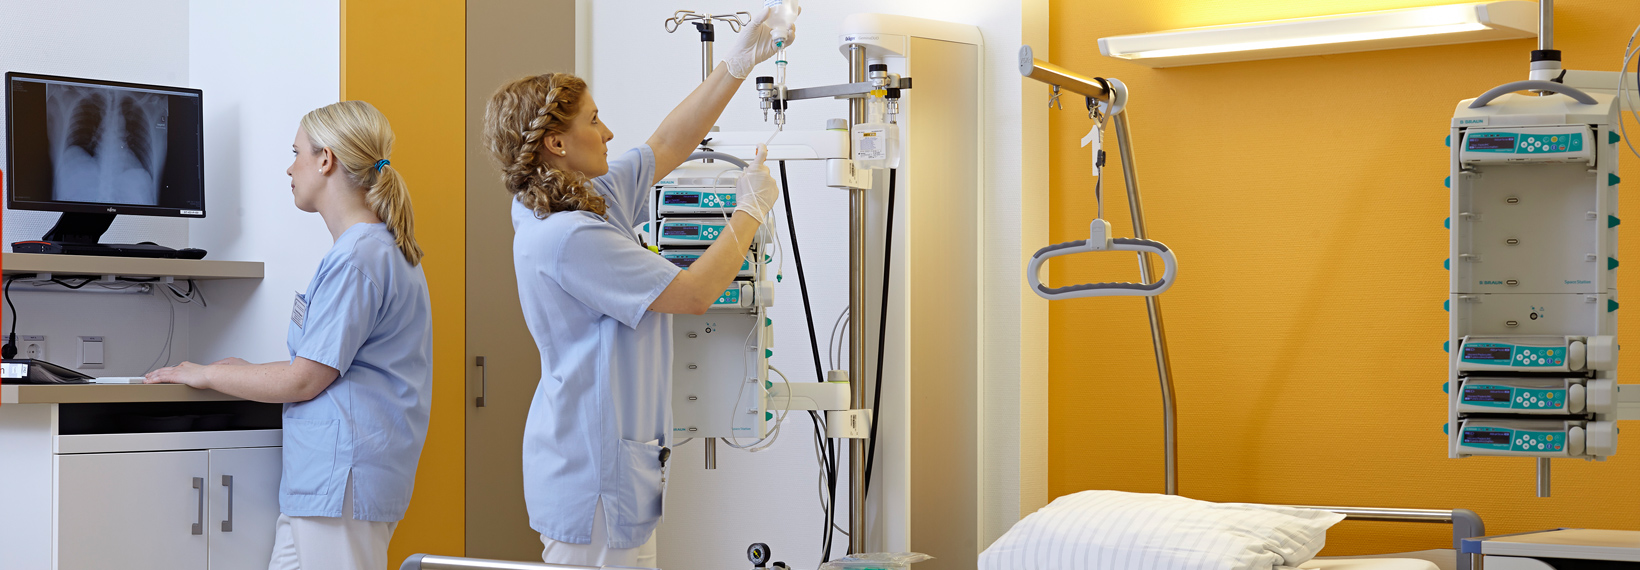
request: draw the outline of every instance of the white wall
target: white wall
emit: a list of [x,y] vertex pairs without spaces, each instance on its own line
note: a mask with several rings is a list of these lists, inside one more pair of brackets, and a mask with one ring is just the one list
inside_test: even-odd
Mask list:
[[[189,86],[188,0],[133,0],[128,2],[0,0],[0,71],[15,71],[174,86]],[[170,325],[170,307],[163,296],[63,292],[61,288],[32,291],[28,286],[14,285],[11,297],[17,309],[19,335],[46,335],[46,360],[72,367],[76,365],[77,336],[104,336],[107,367],[89,372],[100,376],[141,375],[161,354]],[[186,219],[121,215],[103,238],[109,242],[151,241],[174,247],[190,246]],[[6,210],[3,222],[3,249],[9,252],[12,241],[39,239],[55,222],[59,213]],[[186,306],[177,309],[177,332],[172,351],[178,359],[187,354],[191,309]],[[8,307],[0,323],[9,333],[14,313]],[[0,145],[5,143],[5,131],[0,128]],[[0,89],[0,105],[8,94]]]
[[207,290],[214,305],[195,321],[195,338],[189,358],[207,362],[230,355],[263,362],[288,359],[285,338],[295,292],[305,290],[314,270],[332,242],[320,216],[295,209],[285,171],[292,159],[291,145],[302,114],[337,100],[339,92],[340,11],[336,0],[286,0],[279,2],[227,2],[196,0],[190,8],[190,77],[205,94],[207,218],[191,222],[194,245],[211,251],[211,258],[265,262],[265,277],[260,281],[214,281]]
[[[992,213],[985,231],[995,238],[985,253],[988,336],[985,357],[986,394],[1005,397],[1001,406],[987,404],[984,425],[999,432],[985,441],[981,534],[986,544],[1019,518],[1019,491],[1020,249],[1020,82],[1014,62],[1021,36],[1021,4],[1016,1],[954,0],[904,0],[891,3],[860,0],[805,3],[797,40],[789,50],[788,83],[794,87],[846,82],[846,60],[837,52],[837,28],[852,13],[881,12],[978,25],[986,41],[986,189]],[[669,488],[668,515],[659,532],[659,563],[671,570],[745,565],[744,549],[751,542],[769,542],[775,557],[797,568],[812,568],[818,563],[822,521],[816,487],[817,470],[808,418],[792,414],[777,446],[756,456],[719,447],[717,471],[703,471],[698,443],[680,447]],[[700,41],[691,26],[667,35],[661,23],[680,7],[667,1],[591,3],[589,80],[601,114],[615,132],[612,150],[639,145],[699,81]],[[847,231],[846,194],[824,187],[817,167],[792,163],[793,200],[822,352],[833,320],[847,303]],[[772,363],[796,380],[812,380],[813,367],[793,265],[789,259],[773,312],[777,339]],[[736,96],[718,123],[725,131],[773,130],[764,120],[749,82]],[[845,117],[848,106],[843,101],[818,100],[796,103],[788,114],[788,129],[821,130],[826,119]],[[725,13],[755,8],[756,2],[705,0],[686,7],[699,12]],[[840,525],[846,528],[846,453],[839,489]],[[734,38],[726,26],[718,26],[717,56],[720,60]],[[753,75],[773,75],[773,62],[762,65]],[[847,539],[839,534],[832,555],[838,555]]]
[[[265,261],[267,278],[259,281],[216,281],[202,285],[210,306],[178,305],[170,364],[183,360],[208,361],[229,355],[261,360],[285,359],[284,336],[293,292],[302,289],[331,241],[317,215],[304,214],[292,207],[285,170],[297,120],[309,109],[335,101],[339,90],[339,10],[335,0],[307,0],[272,3],[217,2],[208,0],[52,1],[0,0],[0,69],[196,88],[204,90],[207,216],[203,221],[123,215],[103,238],[109,242],[153,241],[170,246],[207,248],[210,259]],[[105,336],[108,366],[88,373],[105,376],[139,375],[151,369],[164,346],[172,308],[163,296],[30,290],[20,285],[13,288],[21,335],[47,335],[46,360],[74,367],[77,335]],[[40,238],[57,214],[7,210],[4,219],[4,242]],[[2,325],[8,330],[14,313],[7,307]]]

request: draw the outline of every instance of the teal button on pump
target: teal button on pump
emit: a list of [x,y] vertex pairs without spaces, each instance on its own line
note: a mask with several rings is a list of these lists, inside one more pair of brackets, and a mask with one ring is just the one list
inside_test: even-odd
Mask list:
[[1447,301],[1443,301],[1443,310],[1450,312],[1450,300],[1445,300]]
[[1447,383],[1443,383],[1442,388],[1443,393],[1449,393],[1449,382],[1445,382]]
[[772,319],[767,317],[765,319],[765,326],[771,326],[772,324]]
[[1443,183],[1445,187],[1450,189],[1451,187],[1451,177],[1449,176],[1445,178]]
[[772,356],[772,349],[766,349],[765,352],[765,358],[771,358]]
[[1443,352],[1450,352],[1449,347],[1450,349],[1450,341],[1446,341],[1444,342],[1443,343]]
[[1619,266],[1619,262],[1615,258],[1609,257],[1608,260],[1608,270],[1614,269]]
[[1615,144],[1621,141],[1621,138],[1618,133],[1614,132],[1609,132],[1609,144]]
[[1608,174],[1608,186],[1618,186],[1622,180],[1615,174]]
[[1449,434],[1449,424],[1444,423],[1442,428],[1443,434]]
[[1621,224],[1621,220],[1615,216],[1608,215],[1608,228],[1615,227]]
[[1450,217],[1449,217],[1445,219],[1443,224],[1445,228],[1450,229]]
[[1443,267],[1448,270],[1450,270],[1450,260],[1449,258],[1443,261]]
[[1608,312],[1612,312],[1616,311],[1619,307],[1619,305],[1616,301],[1612,300],[1608,300],[1607,309]]
[[1451,136],[1447,135],[1444,142],[1445,146],[1450,147]]

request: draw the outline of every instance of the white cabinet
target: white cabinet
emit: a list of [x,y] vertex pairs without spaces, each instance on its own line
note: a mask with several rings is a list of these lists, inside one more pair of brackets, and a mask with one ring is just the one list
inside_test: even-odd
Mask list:
[[264,570],[269,566],[279,509],[277,496],[281,473],[281,448],[214,449],[209,451],[210,475],[207,479],[208,493],[207,518],[208,570]]
[[[75,570],[113,568],[124,570],[262,570],[267,568],[274,539],[282,454],[278,406],[241,402],[208,402],[192,404],[170,402],[6,404],[0,411],[0,508],[0,570]],[[189,416],[197,416],[192,425],[201,431],[151,431],[140,429],[160,421],[175,423]]]
[[120,568],[124,570],[261,570],[268,567],[278,512],[277,494],[280,474],[281,449],[276,447],[144,453],[106,453],[56,456],[57,490],[57,569]]
[[56,533],[58,569],[121,568],[131,570],[206,569],[207,543],[204,521],[209,451],[187,451],[181,452],[57,455]]

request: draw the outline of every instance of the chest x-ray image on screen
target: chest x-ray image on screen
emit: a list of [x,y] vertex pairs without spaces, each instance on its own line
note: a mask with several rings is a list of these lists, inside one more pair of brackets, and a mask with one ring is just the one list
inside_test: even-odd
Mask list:
[[168,142],[169,103],[166,95],[96,86],[47,84],[45,118],[53,174],[52,199],[59,201],[109,203],[154,206],[159,204],[160,185],[164,172]]

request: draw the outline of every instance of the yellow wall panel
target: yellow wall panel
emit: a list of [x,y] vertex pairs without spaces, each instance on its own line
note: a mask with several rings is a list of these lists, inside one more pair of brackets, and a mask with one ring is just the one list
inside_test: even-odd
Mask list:
[[[1099,56],[1096,38],[1185,27],[1443,4],[1426,0],[1151,0],[1143,2],[1052,0],[1049,17],[1053,62],[1084,74],[1120,78],[1131,88],[1130,114],[1150,236],[1176,250],[1180,265],[1178,284],[1162,297],[1177,386],[1181,494],[1203,500],[1472,509],[1482,514],[1492,534],[1562,526],[1639,530],[1640,441],[1631,436],[1608,463],[1556,461],[1553,498],[1534,498],[1532,461],[1521,458],[1446,458],[1444,384],[1447,292],[1447,149],[1443,144],[1457,102],[1509,81],[1524,79],[1534,39],[1159,69]],[[1050,495],[1089,489],[1161,492],[1162,473],[1160,400],[1143,301],[1135,297],[1057,301],[1050,306]],[[1089,151],[1077,145],[1092,124],[1069,97],[1051,119],[1051,242],[1083,239],[1094,210]],[[1640,3],[1608,0],[1559,0],[1556,43],[1569,69],[1617,70],[1628,35],[1640,21]],[[1344,523],[1333,530],[1328,555],[1438,547],[1448,544],[1450,526]],[[1053,262],[1053,285],[1136,279],[1136,263],[1126,253],[1065,257]],[[1112,132],[1104,211],[1119,237],[1133,235]],[[1623,178],[1640,181],[1640,160],[1624,151]],[[1620,378],[1640,383],[1640,358],[1622,363]],[[1622,339],[1640,336],[1640,318],[1623,319]],[[1626,234],[1619,251],[1640,256],[1636,235]],[[1639,275],[1619,273],[1620,288],[1640,288]]]
[[434,309],[434,385],[431,424],[417,473],[414,496],[407,516],[397,528],[389,553],[392,565],[417,552],[460,556],[464,549],[464,465],[465,149],[465,3],[457,0],[342,0],[342,100],[368,100],[391,120],[397,138],[392,160],[407,180],[415,209],[417,238],[427,254],[423,262]]

